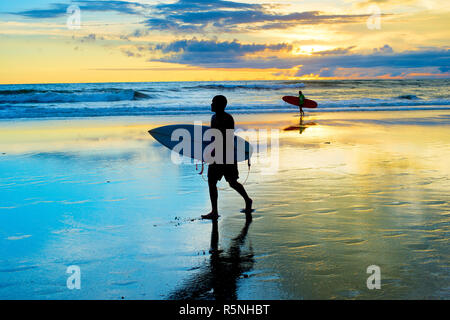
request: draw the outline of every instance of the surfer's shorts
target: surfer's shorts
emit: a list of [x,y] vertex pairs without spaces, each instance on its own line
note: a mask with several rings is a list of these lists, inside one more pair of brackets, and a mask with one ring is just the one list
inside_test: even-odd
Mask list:
[[236,164],[210,164],[208,167],[208,179],[211,180],[216,181],[220,181],[224,176],[227,182],[231,182],[236,181],[239,177],[238,167],[236,162]]

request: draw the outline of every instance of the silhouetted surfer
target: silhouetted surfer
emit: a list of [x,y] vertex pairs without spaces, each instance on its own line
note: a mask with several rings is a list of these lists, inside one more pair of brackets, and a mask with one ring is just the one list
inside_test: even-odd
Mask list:
[[[202,215],[202,219],[217,219],[219,215],[218,214],[217,200],[218,196],[217,186],[217,182],[221,180],[224,175],[231,188],[235,189],[245,200],[245,212],[247,215],[251,215],[252,207],[252,199],[247,194],[242,184],[237,181],[239,177],[237,162],[235,160],[234,163],[230,164],[225,163],[221,164],[214,163],[209,165],[208,170],[208,181],[212,210],[208,215]],[[211,111],[216,113],[211,117],[211,127],[221,130],[224,141],[224,147],[226,144],[225,138],[226,136],[226,129],[234,129],[234,120],[232,116],[225,112],[227,101],[226,97],[222,95],[218,95],[213,98],[211,106]],[[226,152],[224,152],[225,157]]]

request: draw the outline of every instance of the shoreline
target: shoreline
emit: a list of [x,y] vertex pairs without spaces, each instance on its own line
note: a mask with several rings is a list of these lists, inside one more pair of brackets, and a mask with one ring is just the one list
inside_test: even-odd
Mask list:
[[[165,118],[177,120],[188,119],[195,122],[195,118],[208,119],[212,116],[212,112],[210,113],[174,115],[174,114],[161,115],[163,114],[146,115],[112,116],[80,117],[42,118],[28,118],[6,119],[0,119],[0,122],[6,125],[24,122],[24,123],[35,122],[39,123],[44,122],[59,122],[63,121],[68,122],[72,121],[81,122],[89,122],[93,121],[106,122],[125,122],[130,120],[133,122],[149,122],[164,123]],[[386,118],[400,112],[407,112],[413,115],[420,113],[438,112],[450,113],[450,107],[443,105],[429,106],[431,107],[442,107],[446,109],[431,109],[381,110],[363,110],[359,111],[355,110],[323,111],[317,110],[312,112],[308,109],[305,110],[305,117],[332,118],[342,118],[341,114],[353,114],[351,115],[361,114],[361,119],[365,118],[364,115],[371,116],[372,119],[374,115],[380,115]],[[293,111],[250,113],[229,112],[236,118],[248,118],[261,117],[269,119],[273,117],[279,118],[282,117],[299,117],[298,111]]]
[[[142,121],[157,120],[167,118],[171,119],[184,118],[188,117],[190,119],[195,117],[200,118],[210,117],[213,113],[196,113],[194,114],[182,114],[184,115],[168,114],[140,115],[128,115],[112,116],[108,115],[79,117],[50,117],[12,118],[0,118],[0,123],[5,124],[11,123],[30,122],[57,121],[90,121],[111,121],[115,120],[119,121],[130,120],[137,123],[140,118]],[[338,108],[334,111],[315,109],[306,109],[305,114],[307,116],[318,115],[316,116],[330,115],[344,113],[360,113],[364,114],[379,113],[416,112],[450,111],[450,105],[426,105],[426,107],[422,106],[400,106],[395,109],[384,109],[385,107],[380,107],[380,110],[375,107],[350,107],[347,109],[342,109]],[[255,112],[251,112],[243,113],[231,111],[230,112],[233,116],[242,117],[253,117],[266,115],[267,117],[285,115],[283,116],[298,115],[298,111],[292,110],[293,111]]]

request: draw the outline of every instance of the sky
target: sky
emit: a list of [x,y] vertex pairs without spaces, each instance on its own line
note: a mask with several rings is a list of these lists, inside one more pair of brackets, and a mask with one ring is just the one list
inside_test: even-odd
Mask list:
[[73,83],[100,82],[264,80],[450,78],[450,2],[443,0],[319,0],[291,1],[241,0],[230,1],[222,0],[136,0],[132,1],[86,0],[75,1],[55,0],[23,0],[19,1],[1,1],[0,6],[0,84],[33,83]]

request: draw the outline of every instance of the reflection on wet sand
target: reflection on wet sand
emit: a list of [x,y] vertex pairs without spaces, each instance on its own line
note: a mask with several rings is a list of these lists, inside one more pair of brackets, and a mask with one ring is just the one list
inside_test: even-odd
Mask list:
[[299,130],[299,134],[302,134],[308,127],[317,125],[318,124],[312,121],[306,122],[304,122],[303,117],[304,116],[300,116],[299,121],[299,125],[297,126],[290,126],[283,129],[285,131],[294,131]]
[[237,281],[245,272],[249,272],[253,267],[254,261],[254,255],[251,245],[247,251],[242,251],[241,248],[245,241],[251,221],[252,220],[247,218],[244,226],[238,236],[231,240],[230,248],[225,252],[218,247],[219,240],[218,225],[217,219],[212,222],[210,253],[210,259],[208,263],[200,268],[200,269],[193,277],[188,279],[182,286],[169,295],[169,299],[176,299],[180,300],[187,299],[203,299],[226,300],[237,300]]

